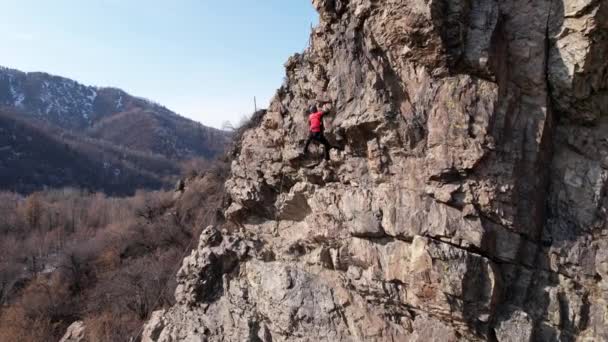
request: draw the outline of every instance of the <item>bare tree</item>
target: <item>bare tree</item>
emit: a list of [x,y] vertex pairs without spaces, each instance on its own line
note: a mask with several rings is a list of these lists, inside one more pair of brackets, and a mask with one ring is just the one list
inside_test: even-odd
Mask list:
[[24,207],[24,212],[26,223],[32,228],[36,230],[40,228],[40,224],[42,213],[42,205],[40,195],[39,193],[35,193],[29,196],[28,196],[25,202]]

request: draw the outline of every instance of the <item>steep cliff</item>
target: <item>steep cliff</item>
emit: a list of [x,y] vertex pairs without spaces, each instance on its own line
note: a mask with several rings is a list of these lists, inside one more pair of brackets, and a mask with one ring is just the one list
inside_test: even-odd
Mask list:
[[[608,339],[608,184],[608,2],[589,0],[383,0],[312,0],[321,15],[308,49],[286,62],[287,78],[258,126],[246,132],[234,153],[223,226],[206,228],[197,249],[185,259],[178,275],[177,306],[154,314],[144,330],[144,341],[486,341],[599,341]],[[331,101],[335,113],[326,122],[329,139],[346,147],[342,152],[332,151],[331,162],[312,167],[300,154],[307,132],[305,110],[312,101]]]

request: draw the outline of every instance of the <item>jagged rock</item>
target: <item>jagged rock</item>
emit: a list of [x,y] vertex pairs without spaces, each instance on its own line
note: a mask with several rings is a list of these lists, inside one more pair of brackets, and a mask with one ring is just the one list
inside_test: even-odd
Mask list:
[[[608,299],[608,199],[608,121],[603,114],[608,89],[605,52],[608,47],[605,1],[525,1],[313,0],[322,20],[311,36],[311,46],[286,62],[287,77],[260,123],[245,132],[235,153],[228,182],[225,233],[210,228],[203,233],[200,246],[186,259],[178,275],[177,306],[155,314],[146,327],[145,341],[201,340],[206,341],[493,341],[605,340],[607,335],[606,306]],[[333,154],[330,162],[311,166],[299,153],[308,133],[305,111],[312,101],[329,101],[335,113],[326,119],[326,137],[343,145],[345,151]]]
[[213,226],[209,226],[202,232],[197,249],[188,257],[183,260],[182,266],[177,274],[178,284],[176,290],[176,299],[178,303],[185,305],[194,305],[211,301],[217,296],[221,294],[223,277],[234,269],[238,263],[238,261],[246,256],[249,248],[244,242],[234,236],[222,237],[221,233]]
[[76,321],[69,326],[63,336],[60,340],[60,342],[80,342],[85,341],[85,328],[84,322],[80,321]]
[[484,324],[493,316],[499,291],[499,282],[498,275],[495,271],[496,266],[485,258],[447,244],[437,242],[417,236],[411,246],[410,275],[406,283],[411,284],[406,299],[407,304],[422,309],[447,320],[462,320],[474,326],[479,323]]
[[504,321],[500,320],[495,327],[495,332],[498,342],[528,342],[532,341],[533,322],[529,316],[523,311],[515,310],[515,311],[506,315],[506,319]]
[[608,53],[608,38],[605,33],[608,28],[608,5],[604,1],[582,0],[564,0],[554,2],[551,11],[549,27],[552,42],[548,62],[548,75],[556,110],[572,121],[584,122],[594,122],[602,116],[608,114],[608,80],[605,75],[608,71],[608,61],[605,57]]

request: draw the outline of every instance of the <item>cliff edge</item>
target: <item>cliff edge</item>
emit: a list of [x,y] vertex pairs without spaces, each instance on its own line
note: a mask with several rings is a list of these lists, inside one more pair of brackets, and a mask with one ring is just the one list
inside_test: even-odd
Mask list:
[[[593,341],[608,340],[608,138],[608,2],[601,0],[429,0],[312,0],[321,15],[306,52],[292,56],[286,64],[287,78],[257,126],[246,131],[235,151],[227,188],[229,198],[224,211],[225,225],[206,228],[194,253],[185,259],[178,275],[177,306],[154,313],[144,330],[143,341]],[[346,149],[332,152],[330,162],[314,166],[301,153],[307,134],[306,108],[314,101],[331,101],[334,113],[326,121],[328,138]]]

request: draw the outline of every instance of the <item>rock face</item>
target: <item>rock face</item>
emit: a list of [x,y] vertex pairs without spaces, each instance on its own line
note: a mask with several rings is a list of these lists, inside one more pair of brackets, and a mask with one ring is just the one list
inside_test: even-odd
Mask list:
[[83,321],[76,321],[67,328],[66,332],[59,342],[83,342],[85,339],[85,330],[86,328]]
[[[154,314],[144,330],[144,341],[576,341],[608,341],[608,231],[607,220],[608,138],[608,2],[588,0],[466,0],[313,0],[322,20],[312,34],[310,48],[286,62],[287,78],[260,124],[244,134],[226,185],[229,196],[224,227],[210,227],[202,234],[200,246],[185,261],[178,275],[177,306]],[[331,101],[334,113],[326,121],[328,139],[345,147],[343,152],[332,151],[331,162],[312,167],[299,155],[308,131],[305,110],[313,101]]]

